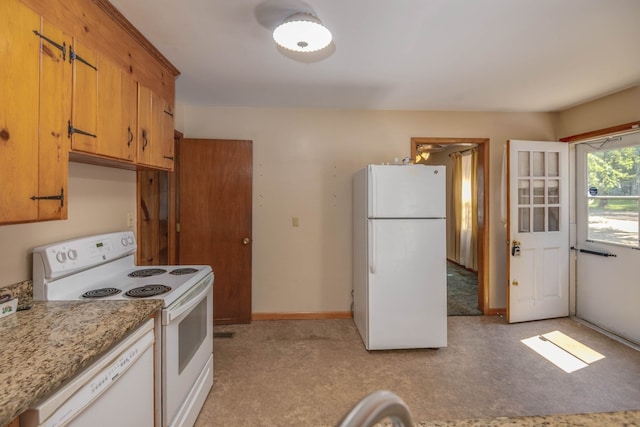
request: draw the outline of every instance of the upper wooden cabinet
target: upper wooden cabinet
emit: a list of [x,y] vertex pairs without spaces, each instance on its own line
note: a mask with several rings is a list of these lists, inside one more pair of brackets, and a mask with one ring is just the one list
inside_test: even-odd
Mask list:
[[165,169],[169,170],[173,170],[174,159],[173,118],[173,109],[172,105],[146,87],[139,85],[139,91],[138,114],[138,151],[137,162],[142,165]]
[[72,117],[68,127],[71,140],[71,149],[75,151],[102,156],[127,162],[135,162],[136,142],[137,84],[131,76],[103,55],[100,56],[76,42],[75,46],[79,48],[74,67]]
[[[20,0],[73,36],[71,47],[75,55],[72,65],[71,115],[67,118],[71,160],[135,169],[139,167],[173,170],[173,117],[160,119],[160,109],[172,112],[175,95],[175,77],[179,74],[178,70],[139,33],[107,0]],[[138,119],[148,117],[150,122],[144,125],[146,144],[142,137],[142,129]],[[171,138],[163,138],[164,129],[171,125]],[[143,88],[149,89],[150,93],[147,97]],[[149,104],[153,111],[146,112]]]
[[[67,199],[68,159],[132,169],[141,168],[173,169],[173,112],[175,77],[180,73],[106,0],[0,0],[0,92],[2,96],[0,109],[0,224],[36,221],[67,218]],[[141,150],[140,133],[138,114],[145,119],[147,145]],[[143,87],[150,92],[139,99],[138,91]]]
[[0,82],[3,101],[0,105],[0,214],[0,224],[66,218],[67,212],[67,162],[68,142],[64,117],[69,117],[71,72],[67,58],[70,39],[64,32],[16,0],[5,0],[0,2]]

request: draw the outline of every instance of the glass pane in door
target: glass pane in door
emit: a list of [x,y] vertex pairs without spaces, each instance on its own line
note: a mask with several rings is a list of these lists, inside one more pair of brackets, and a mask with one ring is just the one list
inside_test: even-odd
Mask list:
[[547,182],[547,191],[548,199],[547,199],[549,204],[557,204],[560,202],[559,195],[559,187],[560,183],[559,180],[551,179],[550,178]]
[[518,209],[518,232],[530,232],[530,207],[522,207]]
[[551,177],[558,177],[559,175],[559,153],[557,152],[547,152],[548,162],[548,176]]
[[632,145],[623,147],[603,149],[586,153],[587,179],[587,186],[584,193],[587,199],[587,239],[597,241],[623,245],[636,248],[640,247],[639,239],[640,197],[640,145]]
[[559,231],[560,229],[559,225],[560,223],[560,208],[558,207],[549,207],[548,210],[548,230],[546,231]]
[[530,153],[527,151],[518,151],[518,177],[526,177],[530,176]]
[[528,205],[531,203],[530,196],[530,180],[519,180],[518,183],[519,188],[518,189],[518,204],[523,205]]
[[533,180],[533,204],[538,205],[545,204],[545,180]]
[[535,207],[533,210],[534,215],[533,218],[533,232],[545,232],[545,213],[546,209],[543,207]]
[[533,176],[539,177],[541,176],[545,176],[545,152],[533,152]]

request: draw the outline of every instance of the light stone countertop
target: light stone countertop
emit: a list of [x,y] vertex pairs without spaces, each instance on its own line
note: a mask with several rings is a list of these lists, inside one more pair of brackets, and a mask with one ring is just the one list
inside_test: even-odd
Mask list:
[[538,427],[542,426],[557,427],[597,427],[620,426],[630,427],[633,426],[640,426],[640,411],[621,411],[619,412],[559,415],[537,416],[509,417],[504,417],[489,419],[474,419],[468,420],[424,422],[416,423],[416,427]]
[[30,406],[49,394],[84,368],[88,366],[114,344],[126,336],[161,308],[161,300],[146,300],[124,301],[119,300],[92,302],[77,301],[63,302],[34,302],[30,308],[0,319],[0,426],[4,426]]

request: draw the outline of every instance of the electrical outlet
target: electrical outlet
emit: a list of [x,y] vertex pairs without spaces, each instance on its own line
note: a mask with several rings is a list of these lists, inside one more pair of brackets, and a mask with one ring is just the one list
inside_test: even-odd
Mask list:
[[299,217],[292,217],[292,227],[299,227]]
[[128,228],[129,228],[133,227],[134,221],[133,214],[130,212],[128,212],[126,216],[126,223]]

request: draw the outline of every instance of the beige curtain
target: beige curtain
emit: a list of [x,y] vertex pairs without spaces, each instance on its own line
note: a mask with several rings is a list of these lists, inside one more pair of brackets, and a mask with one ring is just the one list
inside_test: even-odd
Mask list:
[[460,239],[461,231],[462,209],[462,186],[461,182],[462,178],[462,157],[460,152],[450,154],[453,161],[452,175],[453,203],[452,217],[451,220],[454,225],[454,237],[452,242],[448,242],[452,245],[455,263],[460,263]]
[[477,185],[477,147],[463,153],[452,153],[453,163],[452,183],[453,189],[453,201],[454,207],[452,220],[455,224],[454,251],[456,262],[472,270],[477,271],[477,243],[478,231],[477,214],[478,210]]

